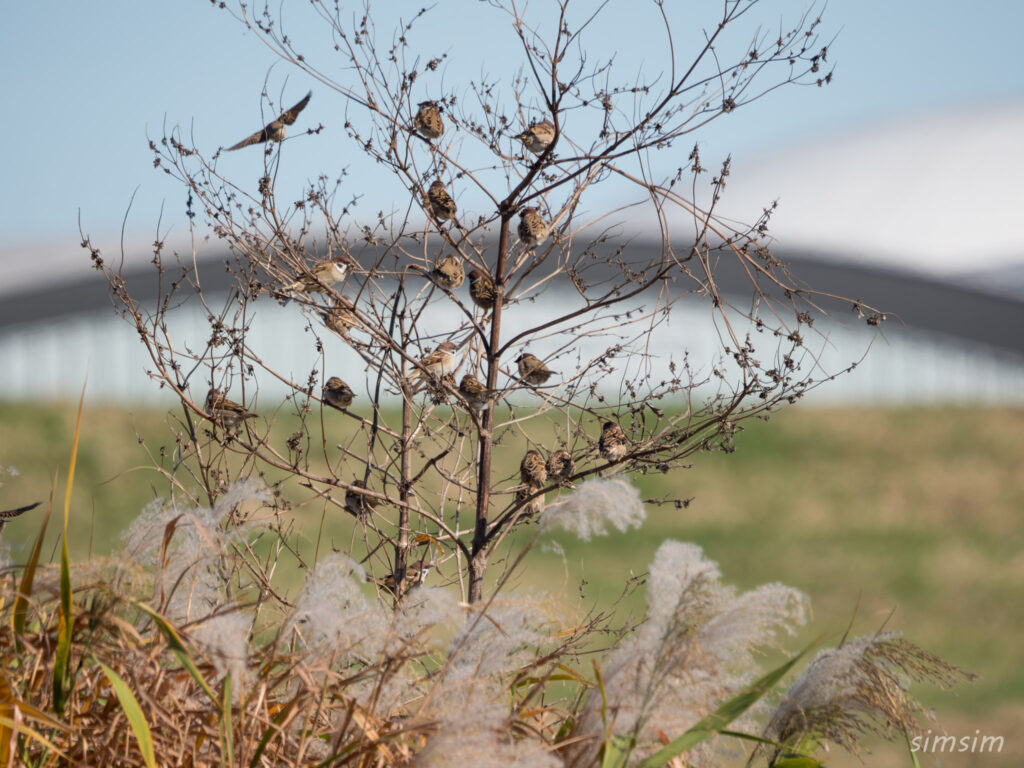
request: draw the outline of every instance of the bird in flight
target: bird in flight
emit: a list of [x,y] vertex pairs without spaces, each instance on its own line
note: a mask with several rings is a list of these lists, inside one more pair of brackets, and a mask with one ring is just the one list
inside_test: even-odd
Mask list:
[[281,113],[278,118],[269,123],[265,127],[227,149],[226,151],[234,151],[250,145],[271,141],[280,142],[286,137],[286,126],[292,125],[311,98],[311,90],[304,98],[289,109]]

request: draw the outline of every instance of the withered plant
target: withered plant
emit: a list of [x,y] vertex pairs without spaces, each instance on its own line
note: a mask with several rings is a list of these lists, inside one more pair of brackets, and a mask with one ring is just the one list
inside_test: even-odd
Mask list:
[[[436,25],[421,36],[426,10],[405,19],[378,7],[354,13],[335,4],[314,1],[309,8],[219,4],[295,71],[316,84],[312,101],[269,103],[263,114],[281,117],[231,149],[265,153],[261,178],[229,179],[220,169],[222,153],[199,146],[177,127],[151,143],[155,165],[186,187],[193,252],[168,254],[160,238],[153,252],[161,298],[154,304],[135,299],[121,272],[84,237],[95,264],[109,279],[117,307],[136,329],[152,360],[150,376],[181,399],[175,461],[165,467],[174,491],[211,504],[242,477],[261,476],[279,493],[279,505],[357,519],[359,534],[351,552],[399,599],[430,567],[445,564],[470,604],[485,597],[485,574],[507,534],[562,491],[597,473],[671,472],[699,450],[730,449],[741,422],[793,401],[835,373],[816,370],[813,322],[826,296],[803,285],[770,253],[769,206],[744,227],[716,214],[731,169],[728,158],[712,173],[701,164],[699,133],[781,86],[830,83],[827,43],[813,12],[777,28],[750,25],[762,2],[722,2],[697,11],[653,2],[655,24],[629,33],[645,40],[645,69],[620,72],[605,38],[589,39],[605,12],[563,1],[552,7],[497,1],[467,9],[492,36],[516,40],[519,60],[489,63],[502,74],[465,77],[478,63],[459,60],[458,41]],[[308,320],[308,370],[300,376],[271,367],[250,322],[275,301]],[[681,303],[703,304],[716,322],[719,354],[712,360],[689,360],[686,333],[664,331]],[[301,199],[282,199],[275,185],[291,141],[320,143],[325,151]],[[226,298],[206,292],[194,265],[218,244],[226,246],[232,283]],[[190,347],[175,333],[175,311],[183,304],[201,307],[210,325],[205,345]],[[393,209],[364,218],[357,203],[364,186],[393,192]],[[537,451],[518,474],[513,463],[495,460],[495,447],[505,441]],[[702,44],[688,53],[676,39],[697,18],[707,24]],[[329,30],[334,48],[321,54],[301,48],[312,27]],[[348,178],[341,156],[359,152],[370,161],[359,178]],[[726,296],[717,281],[724,271],[742,275],[746,286]],[[595,190],[608,185],[623,203],[594,209]],[[319,122],[332,99],[344,107],[344,121]],[[272,381],[288,389],[282,403],[258,395]],[[298,413],[296,428],[274,432],[275,417]],[[879,313],[848,302],[874,325]]]

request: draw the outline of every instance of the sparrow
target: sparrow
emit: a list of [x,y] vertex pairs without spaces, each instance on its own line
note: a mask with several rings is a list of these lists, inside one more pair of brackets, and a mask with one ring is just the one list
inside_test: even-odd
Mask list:
[[458,360],[455,353],[456,345],[450,341],[443,341],[434,350],[419,360],[417,369],[412,374],[410,378],[414,379],[423,375],[424,371],[434,378],[439,379],[454,372],[458,366]]
[[283,289],[287,292],[300,292],[309,293],[316,292],[325,293],[335,285],[343,280],[348,272],[349,268],[354,262],[347,256],[340,254],[330,259],[319,263],[307,274],[299,275],[296,280]]
[[559,449],[550,455],[547,460],[546,467],[549,479],[556,481],[560,485],[565,485],[569,483],[570,479],[575,473],[576,469],[574,460],[571,454],[565,449]]
[[[525,504],[522,508],[521,520],[527,520],[535,516],[543,509],[544,501],[542,496],[538,496]],[[514,499],[516,504],[523,504],[528,497],[532,495],[534,491],[531,489],[521,487],[516,491]]]
[[557,372],[551,370],[541,361],[535,356],[529,353],[522,353],[516,360],[520,377],[528,384],[534,386],[538,386],[542,385],[553,375]]
[[448,192],[443,182],[439,180],[435,180],[431,185],[427,194],[427,200],[430,210],[433,215],[439,222],[449,220],[455,221],[455,215],[457,212],[457,205]]
[[[423,559],[415,563],[410,563],[406,565],[405,582],[407,591],[422,584],[429,573],[435,567],[435,563],[426,563]],[[375,580],[381,587],[394,594],[396,587],[396,580],[393,572],[386,575],[383,579]]]
[[434,268],[430,274],[431,278],[443,289],[449,291],[455,290],[464,282],[465,274],[464,268],[456,255],[447,255],[437,261]]
[[524,456],[521,462],[520,469],[522,483],[532,490],[540,490],[547,484],[548,474],[544,459],[539,451],[531,449]]
[[245,420],[256,416],[256,414],[249,412],[242,406],[227,398],[221,390],[212,387],[208,393],[205,404],[206,409],[210,414],[213,421],[221,423],[225,428],[232,429]]
[[486,311],[493,309],[496,301],[497,295],[496,287],[490,275],[478,269],[474,269],[469,272],[470,287],[469,289],[471,298],[475,304]]
[[421,136],[430,140],[439,138],[444,133],[444,123],[441,115],[443,108],[433,101],[425,101],[418,104],[419,109],[414,117],[414,127]]
[[518,228],[519,240],[528,248],[537,246],[544,242],[550,236],[550,227],[539,214],[536,208],[530,207],[522,210],[520,214],[521,218]]
[[352,404],[355,395],[351,389],[342,379],[332,376],[327,381],[322,390],[322,395],[324,403],[339,410],[343,410]]
[[532,125],[521,133],[514,137],[522,142],[526,149],[536,155],[542,154],[551,144],[555,137],[555,129],[553,125],[550,121],[545,120]]
[[618,461],[624,457],[628,449],[628,440],[622,428],[616,423],[609,421],[604,423],[599,441],[599,451],[601,456],[608,461]]
[[487,405],[490,399],[491,394],[487,389],[476,377],[468,373],[463,376],[459,386],[459,392],[466,401],[470,409],[477,412],[482,411]]
[[286,137],[286,126],[291,125],[295,122],[298,116],[308,103],[312,94],[311,90],[303,99],[293,106],[263,128],[245,139],[230,147],[225,151],[233,151],[251,145],[269,141],[280,142]]
[[322,318],[326,327],[343,338],[347,336],[348,331],[359,325],[358,319],[354,312],[351,304],[347,301],[338,301],[330,310],[323,313]]
[[378,500],[371,498],[360,492],[352,489],[364,489],[368,488],[363,481],[356,479],[351,484],[352,488],[346,491],[345,500],[345,507],[348,512],[364,523],[377,508]]

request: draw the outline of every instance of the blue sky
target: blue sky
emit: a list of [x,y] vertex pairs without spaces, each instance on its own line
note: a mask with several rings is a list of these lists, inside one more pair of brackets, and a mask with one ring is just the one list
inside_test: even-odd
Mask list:
[[[165,205],[164,222],[183,231],[184,191],[153,169],[146,137],[160,138],[165,123],[194,130],[199,146],[209,150],[239,139],[260,125],[260,92],[266,77],[273,95],[282,93],[289,104],[312,87],[315,96],[304,117],[323,122],[328,130],[304,151],[331,171],[341,170],[351,152],[339,124],[345,104],[340,97],[279,61],[238,23],[206,1],[105,0],[101,3],[41,1],[8,4],[0,30],[0,54],[7,74],[7,121],[3,127],[4,182],[0,187],[0,256],[30,244],[76,249],[78,209],[86,229],[110,249],[134,190],[139,192],[127,225],[130,240],[151,241],[161,204]],[[740,166],[785,147],[847,135],[908,117],[985,108],[1024,100],[1024,83],[1018,58],[1020,29],[1024,28],[1024,4],[1015,0],[984,0],[974,3],[915,0],[831,0],[824,12],[824,37],[839,34],[830,52],[837,76],[829,88],[785,88],[719,122],[695,138],[702,144],[706,164],[731,152]],[[462,74],[503,74],[502,41],[512,41],[507,19],[476,0],[440,0],[421,28],[421,35],[449,46],[449,62],[442,77],[456,89]],[[632,27],[631,15],[650,11],[635,0],[612,0],[608,25],[595,33],[592,45],[601,53],[620,49],[623,64],[633,65],[650,42],[621,32]],[[763,0],[756,16],[769,28],[794,17],[810,4],[788,0]],[[261,152],[253,150],[222,159],[220,170],[247,178],[262,168]],[[690,0],[676,8],[719,8],[721,0]],[[378,5],[414,11],[422,4],[399,2]],[[322,46],[314,52],[330,63],[330,50]],[[315,167],[306,164],[303,178],[315,177]],[[309,3],[284,1],[298,11]],[[299,24],[295,31],[317,34]]]

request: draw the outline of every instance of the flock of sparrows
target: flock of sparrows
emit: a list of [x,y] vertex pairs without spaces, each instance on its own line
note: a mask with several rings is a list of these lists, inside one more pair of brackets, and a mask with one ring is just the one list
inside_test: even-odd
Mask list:
[[[519,501],[546,487],[549,481],[565,486],[577,470],[572,454],[561,448],[545,458],[533,448],[524,455],[520,469],[522,485],[515,495]],[[323,261],[284,287],[284,293],[331,293],[356,263],[343,253]],[[459,368],[456,344],[447,340],[418,360],[409,380],[429,377],[441,382]],[[255,144],[283,141],[287,126],[292,125],[311,99],[312,92],[258,131],[227,149],[231,151]],[[223,391],[211,387],[204,405],[213,420],[231,431],[256,415],[226,397]],[[461,230],[457,217],[458,206],[440,179],[433,181],[424,196],[425,207],[439,224],[448,221]],[[420,102],[411,128],[428,143],[441,137],[445,130],[442,106],[434,101]],[[551,236],[551,228],[535,206],[521,210],[518,237],[525,248],[537,248]],[[447,254],[437,261],[428,276],[444,291],[455,291],[468,277],[458,256]],[[475,267],[468,273],[470,298],[485,312],[493,310],[499,295],[492,276]],[[514,136],[529,152],[539,156],[549,150],[556,138],[555,125],[544,119]],[[621,460],[628,452],[628,441],[622,428],[613,422],[604,423],[597,447],[602,458],[613,462]],[[343,297],[321,315],[326,326],[343,337],[360,323],[353,304]],[[543,386],[556,373],[534,355],[524,351],[516,360],[520,380],[533,387]],[[365,482],[354,479],[345,495],[345,509],[362,522],[374,513],[378,500],[367,495]],[[469,409],[479,415],[494,396],[474,375],[466,373],[457,389]],[[323,403],[344,412],[357,396],[343,380],[333,375],[322,388]],[[423,561],[407,566],[407,581],[420,583],[432,566]],[[385,588],[394,589],[393,582],[380,581]]]

